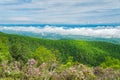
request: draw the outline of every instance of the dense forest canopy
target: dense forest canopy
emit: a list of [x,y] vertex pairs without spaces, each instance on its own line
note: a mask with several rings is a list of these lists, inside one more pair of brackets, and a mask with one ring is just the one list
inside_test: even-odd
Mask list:
[[26,36],[12,35],[8,34],[0,33],[0,48],[1,56],[4,53],[3,57],[0,58],[0,60],[9,59],[7,58],[12,58],[16,60],[23,60],[25,63],[30,57],[34,57],[33,56],[40,46],[42,46],[51,51],[50,53],[54,54],[54,51],[58,51],[60,56],[58,57],[61,57],[61,61],[62,63],[66,63],[66,62],[69,57],[69,56],[73,57],[73,61],[75,62],[79,62],[87,65],[94,66],[100,65],[100,63],[104,62],[106,57],[112,57],[118,59],[120,59],[120,45],[109,43],[108,42],[92,41],[74,40],[55,40],[43,39],[27,37]]
[[[57,69],[58,71],[65,70],[66,70],[74,65],[79,64],[80,64],[79,66],[83,64],[88,66],[92,68],[92,67],[96,67],[94,70],[98,70],[101,71],[101,68],[97,68],[98,65],[99,66],[106,69],[107,68],[111,68],[119,70],[120,68],[120,45],[107,42],[98,41],[94,41],[76,40],[54,40],[35,38],[11,34],[7,34],[3,33],[0,32],[0,64],[2,65],[6,60],[8,63],[8,65],[15,64],[20,65],[15,61],[20,62],[21,66],[20,68],[19,66],[20,71],[20,73],[23,69],[23,73],[24,72],[23,66],[25,67],[27,63],[28,66],[24,69],[28,69],[30,68],[26,68],[32,65],[28,65],[28,63],[31,64],[37,64],[38,67],[39,66],[48,63],[49,69],[48,67],[48,71],[50,69],[51,71],[51,66],[55,66],[57,64],[59,64],[59,66]],[[5,76],[1,74],[5,74],[6,76],[6,73],[1,73],[4,72],[4,68],[2,67],[0,70],[1,75],[0,76],[4,77]],[[78,66],[76,66],[76,69],[78,69]],[[90,78],[86,79],[89,80],[89,79]],[[104,71],[103,68],[102,70]],[[8,71],[7,74],[8,76]],[[43,73],[46,74],[48,73]],[[53,71],[53,67],[52,68]],[[92,70],[91,68],[90,70]],[[13,74],[12,72],[11,74]],[[91,74],[93,74],[92,72]],[[48,80],[50,80],[49,78]],[[54,78],[53,80],[55,80]],[[79,78],[78,80],[80,80]],[[30,60],[30,63],[29,62]],[[37,60],[37,63],[36,62]]]

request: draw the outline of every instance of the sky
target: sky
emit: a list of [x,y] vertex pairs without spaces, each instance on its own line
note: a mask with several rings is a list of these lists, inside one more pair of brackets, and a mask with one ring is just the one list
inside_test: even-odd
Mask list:
[[120,23],[120,0],[0,0],[0,24],[29,24],[27,23],[32,24],[97,24],[114,23]]

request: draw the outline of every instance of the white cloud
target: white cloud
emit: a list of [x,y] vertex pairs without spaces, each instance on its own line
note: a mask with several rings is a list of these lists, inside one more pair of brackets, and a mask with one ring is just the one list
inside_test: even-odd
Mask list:
[[30,21],[31,19],[27,17],[12,17],[14,18],[10,18],[10,20],[15,21]]
[[[35,22],[40,23],[62,23],[66,24],[64,23],[83,24],[88,23],[88,22],[92,24],[93,23],[100,23],[98,22],[105,23],[120,23],[120,19],[119,21],[120,15],[120,11],[116,11],[115,9],[120,9],[120,0],[1,0],[0,4],[0,10],[3,14],[0,14],[0,16],[5,16],[8,18],[5,18],[6,20],[12,17],[16,17],[16,15],[20,15],[24,17],[29,16],[30,16],[34,19],[33,20],[29,22],[31,23]],[[1,5],[2,3],[6,4],[8,5]],[[20,21],[16,20],[15,23]],[[114,14],[116,16],[110,16]],[[10,4],[10,3],[14,3],[15,4]],[[9,13],[13,13],[14,14],[9,14]],[[3,20],[1,19],[0,19],[1,22]],[[109,19],[110,18],[112,19]]]
[[1,4],[3,4],[6,3],[4,4],[9,3],[14,3],[19,1],[17,0],[1,0],[0,3]]
[[101,27],[90,28],[86,27],[85,29],[85,27],[77,28],[69,28],[65,29],[64,27],[48,26],[42,27],[33,27],[35,26],[27,27],[22,26],[20,27],[21,26],[17,27],[19,26],[14,27],[10,27],[2,26],[1,28],[0,26],[0,31],[10,31],[15,32],[13,31],[28,32],[40,34],[45,33],[51,33],[63,35],[72,35],[87,36],[95,37],[106,38],[120,38],[120,26],[113,27],[107,26],[109,27],[103,27],[99,26]]

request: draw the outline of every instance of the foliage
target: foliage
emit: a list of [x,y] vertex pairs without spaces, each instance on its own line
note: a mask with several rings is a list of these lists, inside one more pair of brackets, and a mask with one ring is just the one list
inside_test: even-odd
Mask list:
[[[25,65],[21,66],[20,67],[21,63],[17,61],[15,61],[10,63],[4,62],[3,62],[1,67],[2,71],[1,73],[0,71],[0,78],[3,80],[9,80],[7,79],[12,80],[118,80],[120,79],[119,74],[120,76],[120,69],[117,71],[113,69],[110,68],[104,69],[100,67],[94,67],[96,68],[89,67],[85,65],[81,64],[74,64],[69,67],[63,68],[60,70],[60,66],[57,66],[62,64],[56,63],[57,64],[55,65],[54,65],[55,63],[50,63],[52,64],[46,63],[44,63],[44,62],[38,66],[37,67],[38,63],[35,59],[29,59],[27,63]],[[54,66],[54,68],[53,68],[53,64]],[[51,67],[52,69],[50,69]]]
[[120,69],[120,60],[118,59],[117,59],[110,57],[106,57],[104,62],[103,63],[102,62],[100,66],[104,68],[108,68],[109,66],[109,68]]
[[[18,61],[22,60],[24,63],[27,62],[28,59],[32,58],[34,53],[39,54],[37,50],[35,49],[37,49],[41,46],[45,47],[49,53],[54,53],[57,58],[55,59],[59,59],[59,62],[66,64],[70,55],[73,59],[73,62],[79,62],[88,65],[93,66],[97,66],[101,64],[101,63],[105,61],[105,57],[107,56],[112,57],[119,60],[120,58],[119,51],[120,53],[120,45],[110,43],[106,42],[91,41],[75,40],[54,40],[42,39],[27,37],[26,36],[12,35],[8,34],[0,33],[0,40],[0,45],[2,48],[2,53],[0,52],[2,58],[0,58],[4,60],[5,58],[9,60],[8,58],[7,55],[12,56],[13,59]],[[2,56],[2,54],[7,54],[5,55]]]
[[12,57],[11,56],[9,52],[9,48],[8,41],[7,37],[6,37],[2,35],[0,35],[0,62],[4,61],[5,60],[11,60]]
[[37,63],[42,64],[43,62],[52,63],[56,61],[56,57],[54,53],[53,54],[51,50],[49,50],[43,46],[39,47],[35,52],[35,54],[34,52],[32,57],[38,61],[40,61]]
[[52,80],[119,80],[120,78],[120,51],[120,45],[104,42],[93,41],[73,40],[54,40],[42,39],[34,38],[23,36],[0,33],[0,78],[3,80]]

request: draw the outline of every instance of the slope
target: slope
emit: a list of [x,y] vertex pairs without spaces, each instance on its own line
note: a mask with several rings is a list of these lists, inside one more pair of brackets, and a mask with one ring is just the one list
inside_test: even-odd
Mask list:
[[[0,33],[0,49],[3,49],[0,52],[0,56],[2,52],[2,54],[6,54],[5,53],[7,54],[3,56],[7,58],[6,59],[10,59],[11,56],[13,59],[20,60],[26,62],[32,55],[36,50],[38,48],[41,46],[43,46],[50,50],[57,50],[62,54],[59,57],[61,58],[61,62],[65,64],[70,56],[73,57],[73,61],[75,62],[79,62],[84,64],[92,66],[96,66],[104,62],[105,58],[109,56],[120,60],[120,45],[110,43],[106,42],[97,41],[93,41],[75,40],[54,40],[44,39],[34,38],[23,36],[15,35]],[[9,58],[8,57],[9,54]]]

